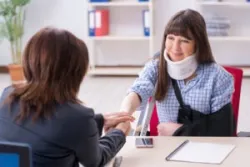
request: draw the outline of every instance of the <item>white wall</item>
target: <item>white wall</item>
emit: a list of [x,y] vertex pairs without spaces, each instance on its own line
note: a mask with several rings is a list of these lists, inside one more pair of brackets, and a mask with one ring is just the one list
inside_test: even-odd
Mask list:
[[[24,45],[31,36],[41,28],[45,26],[55,26],[60,28],[64,28],[69,30],[82,39],[85,39],[87,34],[87,18],[86,11],[87,5],[87,0],[32,0],[31,4],[28,6],[27,13],[27,18],[25,28]],[[193,0],[155,0],[156,13],[155,14],[155,26],[156,30],[155,47],[156,52],[160,48],[161,38],[163,31],[164,27],[170,16],[179,10],[185,8],[193,8]],[[0,44],[0,65],[6,65],[11,62],[10,56],[9,45],[6,40]]]
[[171,16],[173,15],[180,10],[189,8],[194,9],[195,7],[195,0],[155,0],[155,19],[154,17],[155,23],[155,45],[154,44],[156,51],[160,50],[162,41],[162,36],[166,25]]
[[[32,0],[31,4],[28,7],[27,14],[27,18],[25,28],[24,45],[32,35],[40,29],[45,26],[54,26],[60,28],[64,28],[69,30],[76,35],[82,39],[85,40],[87,36],[87,0]],[[182,9],[191,8],[195,8],[195,0],[154,0],[155,9],[154,20],[155,35],[154,46],[154,51],[158,51],[161,46],[162,34],[165,26],[170,17],[178,11]],[[226,44],[226,46],[224,42],[217,42],[212,44],[214,54],[219,63],[226,64],[250,64],[250,60],[247,56],[247,53],[249,53],[249,47],[241,47],[248,43],[235,43],[235,42]],[[0,65],[6,65],[11,62],[10,55],[9,46],[6,40],[0,44]],[[111,44],[111,48],[119,52],[119,47],[123,47],[121,43],[117,43]],[[116,60],[115,55],[106,55],[104,56],[111,56],[110,62]],[[106,57],[99,57],[101,62],[105,62],[105,61]],[[127,62],[131,61],[129,57],[124,58],[124,62]],[[138,44],[138,49],[141,46],[145,47],[145,44]],[[136,60],[140,61],[140,58],[136,58],[133,56],[136,63]],[[105,49],[110,51],[109,47],[106,47]],[[235,49],[226,49],[233,47]],[[128,56],[129,54],[128,50],[127,48]]]
[[[85,0],[30,0],[32,1],[29,5],[27,11],[27,18],[25,26],[24,45],[32,35],[40,29],[45,26],[55,26],[59,28],[64,28],[69,30],[76,35],[82,39],[84,39],[87,32],[86,25],[87,27],[86,14],[86,4]],[[6,41],[0,44],[0,65],[5,65],[11,62],[10,56],[9,46]]]

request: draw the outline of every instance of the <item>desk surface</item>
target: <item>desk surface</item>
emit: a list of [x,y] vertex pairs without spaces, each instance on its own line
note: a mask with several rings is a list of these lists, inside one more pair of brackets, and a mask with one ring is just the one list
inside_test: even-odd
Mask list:
[[[237,137],[227,138],[220,138],[210,137],[206,138],[190,137],[154,137],[154,148],[135,148],[135,137],[127,137],[127,141],[125,145],[122,149],[116,156],[123,156],[123,159],[121,167],[159,167],[163,166],[174,167],[209,167],[213,166],[228,167],[234,167],[238,166],[245,167],[250,167],[250,154],[249,156],[250,148],[250,138],[241,138]],[[232,144],[236,145],[236,147],[224,161],[219,165],[209,164],[193,163],[183,162],[165,161],[165,157],[170,153],[186,139],[189,139],[190,141],[213,142],[217,143]]]

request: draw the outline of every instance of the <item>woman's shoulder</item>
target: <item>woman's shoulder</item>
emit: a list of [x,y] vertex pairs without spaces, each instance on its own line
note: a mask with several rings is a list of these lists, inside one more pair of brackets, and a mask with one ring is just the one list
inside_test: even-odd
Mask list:
[[158,73],[159,59],[150,59],[150,60],[146,62],[143,69],[140,73],[141,74],[147,74],[145,75],[150,74],[155,74],[157,75]]
[[10,94],[14,89],[13,86],[9,86],[5,88],[4,88],[2,92],[0,98],[1,96],[0,100],[1,98],[1,102],[5,100]]
[[203,66],[205,71],[207,71],[220,72],[226,70],[222,67],[224,66],[222,66],[217,63],[213,63],[215,62],[211,63],[205,64]]
[[232,74],[227,71],[224,67],[216,63],[211,63],[203,65],[203,67],[205,75],[215,78],[219,80],[224,79],[231,79],[233,78]]
[[65,108],[69,108],[74,114],[77,117],[93,117],[94,115],[94,110],[91,108],[81,104],[77,103],[67,103],[67,105],[65,105]]
[[155,58],[157,59],[152,58],[154,59],[151,59],[145,63],[145,66],[149,68],[151,68],[158,69],[159,63],[159,59]]
[[9,87],[5,87],[2,92],[2,95],[11,93],[14,89],[14,87],[12,86],[7,86]]

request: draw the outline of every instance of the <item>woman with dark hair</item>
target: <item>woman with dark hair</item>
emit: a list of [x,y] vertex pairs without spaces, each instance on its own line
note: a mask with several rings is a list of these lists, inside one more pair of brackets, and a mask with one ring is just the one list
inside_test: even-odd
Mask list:
[[[26,83],[5,89],[1,98],[0,117],[0,138],[5,141],[27,143],[31,145],[33,158],[33,167],[78,167],[80,163],[88,167],[104,166],[108,161],[112,159],[125,143],[126,136],[130,129],[130,122],[134,119],[126,113],[117,113],[102,115],[95,115],[92,109],[84,106],[77,96],[82,81],[88,69],[89,62],[88,51],[85,43],[67,31],[53,28],[44,28],[34,35],[28,43],[25,49],[23,57],[23,66]],[[105,136],[101,137],[103,127],[108,130]]]
[[158,130],[158,134],[167,136],[171,135],[198,136],[231,136],[234,132],[233,113],[231,105],[231,100],[234,89],[233,77],[222,67],[215,62],[210,46],[206,30],[206,25],[202,16],[196,11],[188,9],[179,12],[172,17],[168,23],[164,32],[161,51],[159,56],[146,64],[144,68],[129,90],[127,95],[123,101],[120,110],[132,113],[139,107],[144,107],[150,97],[155,97],[159,121]]

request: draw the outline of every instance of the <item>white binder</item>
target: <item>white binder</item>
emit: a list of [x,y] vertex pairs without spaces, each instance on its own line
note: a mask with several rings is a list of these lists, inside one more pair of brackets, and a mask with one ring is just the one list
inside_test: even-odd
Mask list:
[[91,10],[93,11],[89,11],[88,14],[88,24],[89,36],[95,36],[95,12],[96,14],[95,10]]
[[143,25],[144,35],[146,36],[150,36],[150,16],[148,8],[147,10],[143,10]]

